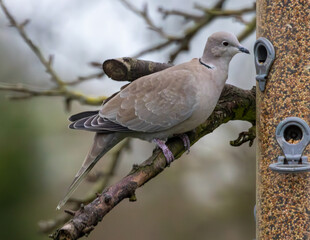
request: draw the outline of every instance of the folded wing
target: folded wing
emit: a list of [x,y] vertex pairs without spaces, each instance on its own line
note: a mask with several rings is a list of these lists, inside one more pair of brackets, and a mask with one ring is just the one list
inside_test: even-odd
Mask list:
[[69,127],[75,129],[81,129],[103,133],[114,132],[130,132],[134,131],[143,132],[156,132],[166,130],[184,121],[189,118],[197,106],[197,89],[199,86],[194,87],[194,75],[188,70],[177,69],[174,71],[164,71],[143,77],[131,83],[122,90],[107,101],[103,103],[102,107],[100,111],[86,112],[74,115],[70,118],[73,122]]

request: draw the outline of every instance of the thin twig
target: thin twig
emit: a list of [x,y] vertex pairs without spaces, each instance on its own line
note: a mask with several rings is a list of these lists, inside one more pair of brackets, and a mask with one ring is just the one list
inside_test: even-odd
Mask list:
[[[135,57],[139,57],[147,53],[154,52],[152,51],[160,50],[173,44],[177,44],[178,46],[170,55],[170,61],[173,62],[178,55],[183,51],[188,51],[190,42],[197,32],[205,26],[209,24],[214,18],[214,16],[210,14],[207,14],[199,21],[194,24],[195,25],[184,30],[184,36],[170,38],[166,38],[164,42],[144,50],[135,55]],[[220,9],[225,1],[226,0],[220,0],[214,5],[213,9]]]
[[88,80],[94,79],[98,79],[104,76],[104,72],[101,71],[101,72],[91,74],[87,76],[79,76],[77,79],[70,82],[66,82],[66,85],[70,86],[78,84]]
[[251,21],[247,24],[243,31],[238,35],[238,39],[240,42],[247,38],[250,35],[255,31],[256,27],[256,16],[254,16]]
[[53,96],[59,94],[59,91],[55,90],[43,89],[35,87],[29,87],[25,85],[20,83],[16,84],[12,84],[1,82],[0,83],[0,90],[11,91],[15,92],[24,93],[35,96],[41,94],[47,96]]
[[149,17],[147,4],[144,5],[143,10],[140,10],[126,0],[120,0],[127,8],[137,15],[143,18],[144,20],[147,24],[150,29],[156,32],[164,38],[173,40],[173,39],[177,38],[177,37],[170,35],[164,32],[162,28],[156,26],[154,22],[152,21],[150,17]]
[[[179,43],[179,47],[173,52],[170,55],[170,60],[173,61],[181,52],[186,51],[190,48],[189,47],[191,41],[196,34],[203,28],[208,25],[214,20],[216,16],[211,14],[206,14],[204,18],[201,21],[197,22],[194,26],[190,27],[184,31],[184,35],[185,35]],[[219,0],[213,7],[212,9],[221,9],[225,1],[226,0]]]
[[4,4],[2,0],[0,0],[0,4],[6,16],[10,22],[11,26],[15,27],[22,38],[36,55],[42,64],[45,68],[47,73],[49,73],[51,77],[51,80],[58,84],[56,85],[62,86],[65,84],[64,83],[54,70],[51,65],[51,62],[44,57],[42,52],[41,51],[33,42],[27,35],[24,30],[25,25],[25,23],[30,21],[28,20],[24,21],[22,24],[18,24],[11,13],[8,10]]
[[253,7],[251,7],[235,10],[223,10],[211,8],[205,8],[201,6],[196,4],[195,7],[195,8],[200,10],[208,14],[210,14],[214,16],[219,16],[223,17],[226,16],[230,17],[235,16],[242,15],[246,13],[255,12],[256,8],[256,6],[254,3]]
[[[174,36],[167,34],[163,32],[162,28],[155,26],[154,22],[150,18],[145,7],[144,10],[140,10],[135,7],[126,0],[119,0],[130,10],[139,16],[143,18],[146,23],[152,29],[159,33],[159,35],[165,40],[160,43],[143,50],[133,56],[135,57],[139,57],[147,53],[148,53],[163,49],[176,43],[177,47],[170,54],[170,61],[173,62],[178,55],[182,52],[188,50],[191,42],[194,36],[201,30],[206,26],[212,22],[215,18],[220,17],[234,17],[240,19],[242,15],[249,13],[255,12],[255,4],[251,7],[249,7],[237,10],[223,10],[222,7],[225,1],[226,0],[220,0],[211,8],[206,8],[202,6],[196,4],[195,8],[202,11],[203,13],[201,16],[188,13],[182,11],[174,10],[166,10],[162,7],[157,10],[163,14],[164,19],[169,15],[176,15],[184,17],[185,19],[194,20],[195,24],[183,30],[183,36]],[[253,26],[253,21],[246,25],[244,31],[240,35],[239,39],[243,40],[252,33],[255,29],[255,22]]]
[[51,80],[56,86],[50,89],[40,89],[33,87],[27,87],[23,85],[19,84],[11,84],[0,82],[0,90],[5,91],[15,92],[22,93],[22,95],[17,95],[9,96],[10,99],[18,100],[25,99],[38,96],[61,96],[65,98],[65,103],[68,108],[72,100],[76,100],[83,104],[96,105],[100,105],[107,97],[93,97],[87,96],[79,92],[67,88],[67,85],[73,85],[90,79],[97,78],[103,76],[103,72],[93,74],[89,76],[84,77],[80,77],[76,80],[67,83],[61,79],[52,66],[54,59],[53,55],[49,55],[46,59],[44,55],[38,46],[34,44],[32,40],[28,36],[23,28],[29,23],[28,19],[19,24],[12,15],[9,11],[5,5],[2,0],[0,0],[0,5],[2,9],[10,23],[10,26],[16,28],[19,34],[29,47],[34,53],[45,68],[46,72],[51,76]]
[[67,90],[63,88],[41,89],[36,88],[38,87],[26,87],[25,85],[21,84],[11,84],[0,82],[0,91],[4,91],[17,92],[23,94],[21,95],[17,95],[9,96],[10,99],[20,100],[22,99],[26,99],[31,97],[46,96],[59,96],[63,97],[67,100],[65,101],[78,100],[80,103],[85,104],[98,106],[106,99],[106,97],[95,97],[87,96],[77,91],[70,90],[70,91]]
[[249,142],[249,146],[251,147],[252,146],[254,141],[256,137],[256,125],[253,125],[248,131],[244,131],[240,133],[237,139],[235,140],[230,141],[230,145],[233,146],[240,146],[244,143]]
[[175,41],[171,40],[165,40],[164,42],[150,47],[143,50],[137,53],[133,56],[133,58],[137,58],[142,56],[148,53],[154,52],[155,51],[160,50],[170,45]]
[[204,15],[197,15],[193,14],[178,10],[167,10],[162,7],[159,7],[158,10],[163,16],[163,19],[165,19],[169,16],[179,16],[185,18],[187,20],[199,21],[203,19],[201,18],[204,18]]

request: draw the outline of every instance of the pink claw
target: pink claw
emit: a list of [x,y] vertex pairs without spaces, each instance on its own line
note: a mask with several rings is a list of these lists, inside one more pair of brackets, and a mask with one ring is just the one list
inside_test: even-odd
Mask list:
[[189,138],[187,134],[177,134],[179,135],[175,135],[181,138],[183,142],[184,146],[187,151],[187,154],[189,154],[190,150],[190,142]]
[[165,143],[165,141],[158,139],[154,139],[153,142],[156,143],[156,144],[162,151],[166,159],[168,165],[169,167],[170,163],[174,161],[174,156],[172,152],[170,150]]

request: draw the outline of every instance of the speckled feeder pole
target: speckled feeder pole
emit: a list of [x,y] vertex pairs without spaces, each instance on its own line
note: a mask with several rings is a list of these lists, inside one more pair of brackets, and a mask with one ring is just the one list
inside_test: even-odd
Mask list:
[[[263,240],[276,239],[287,240],[310,239],[310,172],[294,173],[278,173],[270,170],[269,165],[277,161],[277,157],[284,154],[276,140],[275,135],[276,128],[280,122],[288,117],[297,117],[302,119],[310,126],[310,0],[257,0],[257,38],[262,37],[266,38],[273,44],[276,56],[267,78],[265,90],[262,92],[257,85],[257,137],[258,141],[257,154],[257,205],[256,210],[257,226],[256,240]],[[308,145],[302,155],[310,157],[310,146]],[[264,59],[264,51],[260,57]]]

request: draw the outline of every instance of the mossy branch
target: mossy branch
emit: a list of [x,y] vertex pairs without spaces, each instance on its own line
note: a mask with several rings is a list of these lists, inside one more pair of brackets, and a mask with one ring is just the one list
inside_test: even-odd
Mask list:
[[[117,204],[126,198],[135,199],[135,190],[140,187],[159,174],[168,166],[165,158],[161,151],[157,149],[150,158],[139,165],[135,165],[131,172],[125,177],[115,184],[107,188],[90,203],[77,211],[73,213],[73,218],[56,231],[51,237],[56,240],[64,239],[71,240],[76,239],[89,234],[108,212],[112,210]],[[226,84],[218,104],[212,115],[208,119],[205,123],[197,127],[194,131],[187,133],[192,145],[205,135],[210,133],[222,124],[232,120],[244,120],[252,123],[255,122],[255,87],[250,90],[245,90]],[[182,141],[178,138],[172,138],[166,143],[174,155],[176,159],[180,158],[185,151]]]

